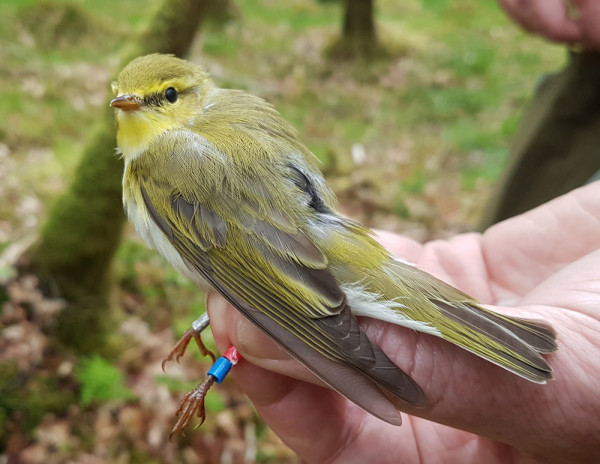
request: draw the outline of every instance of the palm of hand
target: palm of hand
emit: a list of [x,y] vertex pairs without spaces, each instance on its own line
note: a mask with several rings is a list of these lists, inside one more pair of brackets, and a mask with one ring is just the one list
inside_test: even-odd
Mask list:
[[371,416],[322,385],[305,369],[239,315],[216,295],[211,297],[209,307],[213,331],[221,350],[232,341],[248,362],[241,363],[233,373],[266,421],[281,438],[304,459],[310,462],[437,462],[505,462],[508,458],[519,462],[582,461],[591,460],[600,445],[597,433],[597,419],[600,415],[600,399],[597,388],[600,377],[600,208],[599,201],[600,182],[576,191],[524,215],[497,225],[483,235],[471,234],[458,236],[447,242],[436,241],[423,246],[398,236],[383,233],[380,240],[393,252],[476,297],[500,312],[546,320],[557,329],[559,350],[548,357],[556,378],[547,385],[536,385],[514,376],[442,340],[377,321],[365,321],[369,334],[427,393],[427,408],[409,410],[402,427],[393,427]]

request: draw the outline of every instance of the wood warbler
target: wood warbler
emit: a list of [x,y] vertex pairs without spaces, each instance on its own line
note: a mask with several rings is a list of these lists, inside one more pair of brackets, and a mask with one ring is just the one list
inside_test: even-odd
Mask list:
[[122,70],[113,86],[116,96],[109,104],[116,109],[118,149],[124,158],[123,199],[127,215],[146,242],[160,252],[174,268],[204,288],[213,287],[236,308],[332,388],[372,414],[392,424],[401,424],[397,400],[416,406],[425,405],[424,393],[416,382],[394,364],[375,343],[371,342],[359,325],[356,316],[371,317],[440,337],[532,382],[543,383],[552,378],[550,367],[541,355],[556,350],[554,330],[542,322],[504,316],[482,308],[473,298],[402,260],[396,259],[373,239],[371,231],[337,213],[334,196],[317,168],[316,158],[299,139],[297,133],[268,102],[242,91],[217,88],[200,66],[171,56],[155,54],[134,59]]

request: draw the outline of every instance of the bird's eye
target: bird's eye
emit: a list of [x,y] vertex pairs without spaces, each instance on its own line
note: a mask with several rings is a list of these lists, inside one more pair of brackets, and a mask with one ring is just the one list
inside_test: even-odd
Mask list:
[[171,103],[173,103],[177,101],[178,96],[177,91],[172,87],[170,87],[166,89],[165,94],[165,98]]

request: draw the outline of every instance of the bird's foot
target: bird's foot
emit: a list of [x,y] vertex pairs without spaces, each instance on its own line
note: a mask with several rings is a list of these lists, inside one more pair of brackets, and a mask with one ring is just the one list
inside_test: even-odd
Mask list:
[[176,423],[171,432],[170,439],[174,434],[185,431],[190,422],[195,412],[201,421],[199,425],[201,426],[206,417],[205,404],[205,398],[208,391],[214,382],[221,383],[233,367],[240,361],[241,357],[235,346],[231,345],[220,358],[216,361],[208,372],[207,379],[185,395],[178,408],[176,414],[178,418]]
[[163,372],[165,369],[166,362],[173,361],[179,362],[180,359],[184,354],[191,339],[194,338],[203,356],[210,356],[213,362],[215,362],[216,358],[215,354],[204,345],[201,336],[201,332],[207,328],[209,324],[208,315],[205,313],[193,323],[190,329],[186,330],[175,346],[163,361],[162,366]]
[[206,394],[216,379],[212,375],[208,375],[208,377],[199,385],[185,395],[176,412],[178,419],[171,432],[169,438],[178,433],[185,434],[184,431],[190,423],[195,412],[200,419],[200,426],[206,418],[205,401]]

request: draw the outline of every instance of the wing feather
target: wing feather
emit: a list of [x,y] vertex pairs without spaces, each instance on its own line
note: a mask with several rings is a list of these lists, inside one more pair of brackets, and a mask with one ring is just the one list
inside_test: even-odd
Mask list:
[[[240,226],[226,221],[215,208],[185,199],[175,191],[170,201],[152,201],[154,189],[150,179],[141,179],[142,197],[150,216],[180,254],[188,266],[209,282],[241,312],[327,383],[352,401],[377,416],[392,423],[401,423],[392,396],[415,406],[424,405],[424,395],[419,386],[390,360],[377,345],[373,344],[361,329],[346,303],[345,295],[327,266],[327,259],[300,229],[292,233],[289,227],[284,231],[262,218],[242,218]],[[247,204],[239,209],[237,218],[249,209]]]

